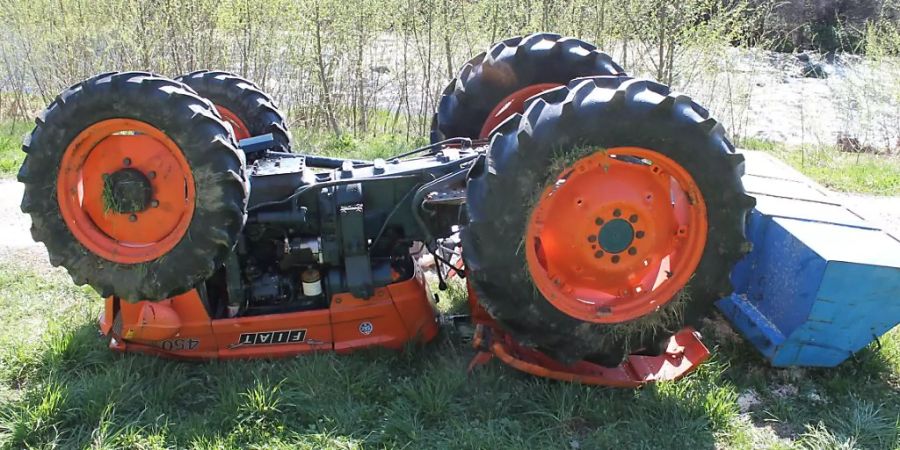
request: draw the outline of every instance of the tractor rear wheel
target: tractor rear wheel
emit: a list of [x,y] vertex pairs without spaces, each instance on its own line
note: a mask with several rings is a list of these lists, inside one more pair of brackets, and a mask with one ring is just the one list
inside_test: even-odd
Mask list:
[[291,138],[284,115],[278,108],[272,98],[251,81],[228,72],[201,70],[175,78],[193,89],[199,94],[212,102],[222,117],[232,125],[237,140],[269,133],[273,134],[278,151],[289,152],[291,147]]
[[662,343],[686,325],[695,325],[710,312],[714,301],[731,292],[729,277],[732,266],[750,249],[744,234],[745,216],[754,203],[742,188],[743,158],[725,138],[724,129],[699,105],[659,84],[625,77],[596,77],[578,80],[533,99],[523,114],[512,117],[496,130],[485,162],[471,172],[467,190],[468,223],[462,234],[468,278],[482,305],[516,339],[566,363],[582,359],[615,366],[630,352],[660,353]]
[[545,90],[566,84],[571,80],[579,77],[605,75],[625,75],[624,70],[615,63],[610,56],[590,44],[577,39],[548,33],[538,33],[522,37],[514,37],[496,44],[487,52],[479,54],[463,65],[458,75],[444,90],[431,125],[431,141],[435,142],[454,137],[465,137],[473,139],[487,139],[495,126],[514,113],[521,113],[524,100]]
[[76,84],[59,95],[38,118],[35,127],[22,146],[27,155],[17,177],[25,186],[21,209],[32,216],[32,237],[46,245],[52,265],[66,267],[76,284],[89,284],[104,296],[115,295],[130,301],[163,299],[188,291],[212,275],[230,252],[245,221],[248,192],[243,153],[238,150],[230,129],[210,103],[181,83],[145,72],[106,73]]

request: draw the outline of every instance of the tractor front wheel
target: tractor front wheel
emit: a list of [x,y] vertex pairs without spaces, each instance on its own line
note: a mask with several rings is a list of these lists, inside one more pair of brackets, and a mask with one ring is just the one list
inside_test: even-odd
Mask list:
[[22,147],[27,155],[17,177],[25,186],[21,209],[32,216],[32,238],[46,245],[52,265],[66,267],[77,285],[89,284],[104,296],[115,295],[130,301],[163,299],[188,291],[213,274],[231,250],[245,221],[248,192],[244,159],[228,126],[208,102],[179,82],[144,72],[105,73],[77,84],[60,94],[41,115]]
[[570,80],[581,77],[605,75],[625,75],[624,70],[616,64],[608,54],[600,51],[594,46],[581,40],[549,33],[538,33],[530,35],[511,38],[493,45],[489,51],[479,54],[464,64],[458,75],[444,90],[431,125],[431,138],[433,142],[455,137],[465,137],[473,139],[486,139],[500,122],[516,113],[522,113],[525,100],[546,90],[567,84]]
[[472,170],[467,189],[468,224],[463,231],[463,248],[470,282],[484,308],[521,343],[531,345],[564,362],[584,359],[615,366],[630,352],[659,353],[661,344],[686,325],[695,325],[710,312],[713,302],[731,292],[730,269],[750,249],[744,234],[744,219],[754,200],[745,194],[741,182],[743,159],[725,138],[724,130],[701,106],[657,83],[625,77],[596,77],[578,80],[533,99],[523,114],[509,119],[495,130],[486,162]]
[[260,135],[272,133],[278,151],[289,152],[291,147],[291,139],[284,114],[280,111],[271,97],[260,89],[255,83],[234,74],[222,71],[201,70],[175,78],[190,87],[201,96],[211,101],[223,118],[231,124],[237,140]]

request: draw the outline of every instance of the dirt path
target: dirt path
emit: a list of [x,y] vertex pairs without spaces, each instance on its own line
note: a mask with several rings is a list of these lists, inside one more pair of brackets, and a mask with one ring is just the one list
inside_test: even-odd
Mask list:
[[42,272],[52,270],[44,245],[34,242],[30,233],[31,220],[29,216],[21,212],[20,207],[24,186],[14,180],[6,179],[0,179],[0,261],[14,261]]

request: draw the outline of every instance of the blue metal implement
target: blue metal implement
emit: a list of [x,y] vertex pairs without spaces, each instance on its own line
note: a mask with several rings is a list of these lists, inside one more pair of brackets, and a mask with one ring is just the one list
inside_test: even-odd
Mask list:
[[900,322],[900,240],[841,205],[833,195],[774,157],[759,152],[744,152],[746,159],[746,174],[743,179],[746,190],[758,200],[747,224],[748,239],[753,243],[753,251],[735,267],[731,277],[736,293],[719,301],[717,306],[739,331],[776,367],[799,366],[834,367]]

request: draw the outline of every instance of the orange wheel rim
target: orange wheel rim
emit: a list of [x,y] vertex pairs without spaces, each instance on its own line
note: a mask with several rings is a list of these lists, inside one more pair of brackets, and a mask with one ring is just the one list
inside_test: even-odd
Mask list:
[[514,114],[524,112],[525,102],[530,98],[543,92],[564,85],[556,83],[542,83],[531,85],[516,91],[506,97],[498,103],[488,115],[486,120],[479,134],[479,139],[485,139],[489,138],[492,131],[505,120]]
[[214,105],[216,109],[219,113],[228,123],[232,125],[236,140],[240,140],[252,137],[245,123],[232,111],[224,107],[218,105]]
[[561,172],[542,193],[530,216],[526,231],[526,259],[532,279],[545,298],[559,310],[577,319],[599,323],[617,323],[637,318],[652,312],[670,301],[689,281],[703,254],[708,227],[706,206],[698,185],[682,166],[657,151],[637,147],[620,147],[596,152],[579,160]]
[[[163,256],[177,244],[187,231],[195,207],[195,187],[190,167],[179,146],[160,130],[144,122],[130,119],[110,119],[93,124],[79,134],[65,150],[57,180],[57,197],[62,217],[75,238],[91,252],[110,261],[126,264],[142,263]],[[140,209],[119,212],[113,192],[121,192],[117,184],[114,189],[110,187],[110,177],[117,180],[123,172],[139,180],[129,186],[139,185],[142,194],[148,194]]]

